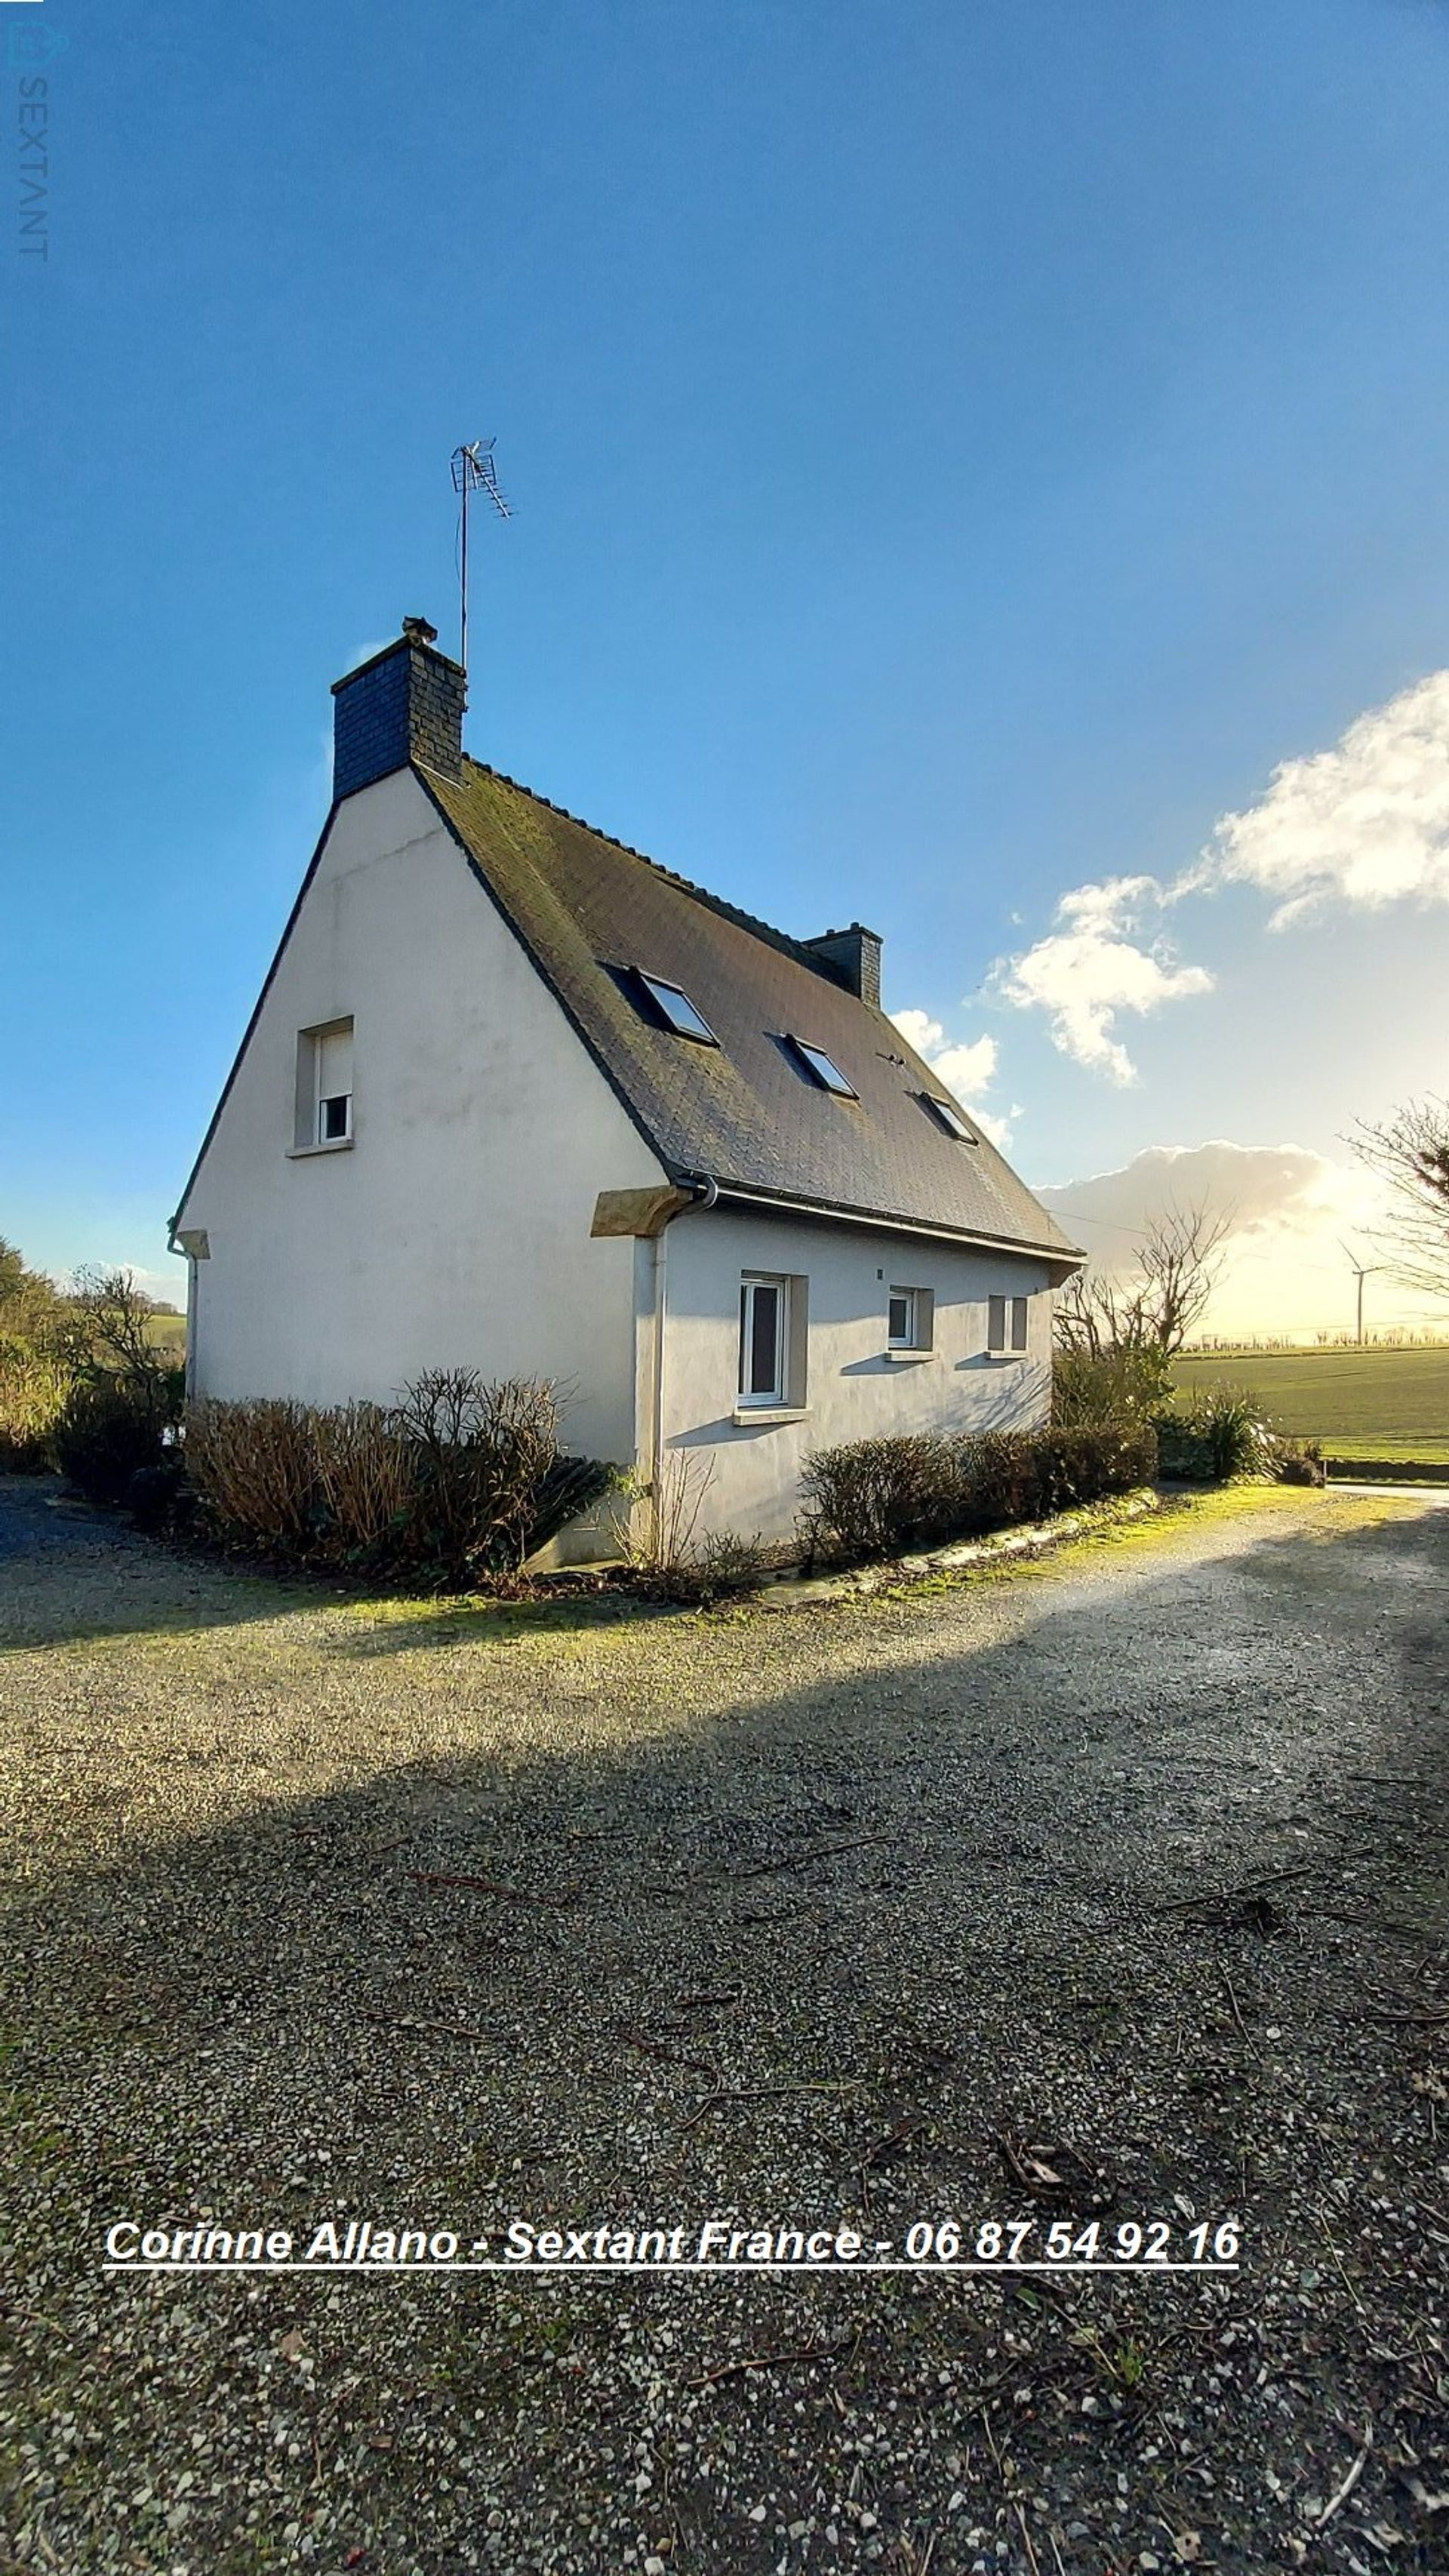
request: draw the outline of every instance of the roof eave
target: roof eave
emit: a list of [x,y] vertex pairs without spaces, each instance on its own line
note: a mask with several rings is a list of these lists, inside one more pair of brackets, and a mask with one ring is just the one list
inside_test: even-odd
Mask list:
[[1043,1259],[1071,1270],[1082,1267],[1087,1257],[1084,1252],[1063,1242],[1056,1243],[962,1227],[893,1211],[865,1208],[817,1197],[791,1195],[721,1178],[716,1183],[719,1200],[836,1222],[868,1226],[875,1230],[918,1235],[980,1249]]

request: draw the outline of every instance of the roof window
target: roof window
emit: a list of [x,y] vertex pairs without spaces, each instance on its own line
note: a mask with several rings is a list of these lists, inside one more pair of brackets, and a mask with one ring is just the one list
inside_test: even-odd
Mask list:
[[979,1141],[953,1103],[939,1096],[926,1093],[919,1095],[923,1105],[935,1118],[944,1131],[954,1139],[974,1145]]
[[703,1044],[715,1046],[719,1043],[715,1033],[682,988],[666,980],[638,969],[639,980],[667,1026],[675,1033]]
[[843,1098],[858,1098],[857,1092],[825,1050],[791,1034],[789,1043],[814,1080],[824,1089]]

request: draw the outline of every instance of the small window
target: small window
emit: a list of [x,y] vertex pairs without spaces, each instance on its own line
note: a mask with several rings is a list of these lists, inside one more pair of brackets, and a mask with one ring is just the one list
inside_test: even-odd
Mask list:
[[938,1096],[927,1093],[920,1096],[923,1105],[949,1136],[973,1146],[979,1142],[953,1103]]
[[993,1296],[988,1299],[988,1351],[1005,1354],[1008,1348],[1008,1328],[1010,1351],[1023,1354],[1028,1348],[1028,1298]]
[[738,1391],[741,1404],[784,1405],[785,1397],[789,1320],[787,1279],[779,1277],[747,1275],[741,1281]]
[[859,1097],[854,1088],[828,1054],[821,1048],[807,1042],[792,1034],[790,1044],[820,1086],[838,1096],[853,1099]]
[[676,1033],[703,1044],[718,1046],[718,1040],[713,1030],[683,990],[670,982],[645,972],[640,969],[639,980],[669,1028]]
[[300,1032],[298,1042],[294,1142],[299,1149],[351,1142],[353,1130],[353,1023],[350,1018]]
[[888,1294],[888,1347],[893,1351],[928,1352],[933,1345],[934,1292],[922,1288],[896,1285],[890,1288]]

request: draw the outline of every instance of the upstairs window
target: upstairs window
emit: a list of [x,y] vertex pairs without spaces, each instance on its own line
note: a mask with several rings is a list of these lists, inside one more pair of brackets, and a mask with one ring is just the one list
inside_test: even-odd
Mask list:
[[974,1145],[979,1142],[953,1103],[939,1096],[926,1093],[920,1095],[922,1105],[948,1135],[959,1141]]
[[715,1046],[719,1043],[715,1033],[685,992],[675,984],[638,969],[639,981],[666,1025],[675,1033],[705,1045]]
[[858,1097],[857,1092],[825,1050],[791,1034],[789,1043],[812,1077],[821,1087],[840,1097],[854,1099]]
[[351,1143],[353,1130],[353,1022],[351,1017],[300,1032],[298,1042],[295,1143],[300,1150]]
[[1028,1346],[1028,1298],[993,1296],[988,1299],[988,1351],[1005,1356],[1008,1350],[1017,1354],[1025,1353]]

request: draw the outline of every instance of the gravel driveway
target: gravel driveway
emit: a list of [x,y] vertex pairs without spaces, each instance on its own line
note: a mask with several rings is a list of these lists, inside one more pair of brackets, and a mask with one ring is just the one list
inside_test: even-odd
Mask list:
[[[1204,1500],[1035,1566],[805,1612],[573,1618],[293,1593],[115,1534],[12,1479],[0,1483],[0,1732],[11,1903],[2,1979],[8,2319],[0,2569],[222,2576],[296,2567],[381,2574],[854,2570],[1096,2576],[1130,2568],[1424,2570],[1449,2568],[1449,1863],[1445,1699],[1449,1518],[1421,1497],[1253,1493]],[[911,2228],[1029,2220],[1116,2248],[1124,2224],[1240,2229],[1237,2273],[871,2270],[159,2273],[102,2270],[107,2228],[314,2230],[364,2219],[501,2245],[509,2228],[844,2228],[900,2258]]]

